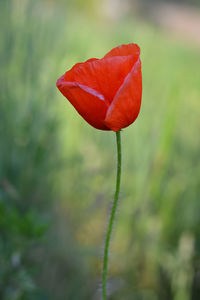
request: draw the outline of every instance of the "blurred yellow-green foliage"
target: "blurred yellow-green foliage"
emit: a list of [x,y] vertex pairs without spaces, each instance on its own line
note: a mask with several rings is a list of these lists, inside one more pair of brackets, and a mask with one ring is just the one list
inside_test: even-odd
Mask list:
[[200,140],[199,136],[200,124],[200,51],[187,42],[179,41],[159,28],[131,15],[114,20],[102,16],[95,1],[78,1],[1,0],[0,5],[0,91],[0,291],[0,300],[63,300],[100,299],[101,269],[103,246],[110,205],[114,190],[116,167],[115,138],[113,132],[102,132],[94,129],[84,122],[56,88],[56,80],[75,63],[93,57],[101,57],[113,47],[123,43],[136,42],[140,45],[143,75],[143,101],[140,115],[135,124],[122,131],[123,167],[120,203],[111,248],[109,275],[110,300],[200,300],[200,162],[199,158]]

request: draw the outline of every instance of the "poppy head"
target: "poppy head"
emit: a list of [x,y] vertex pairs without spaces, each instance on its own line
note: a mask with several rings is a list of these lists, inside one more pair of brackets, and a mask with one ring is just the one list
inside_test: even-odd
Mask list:
[[142,93],[142,80],[140,54],[140,49],[138,45],[131,43],[132,44],[118,46],[110,51],[101,59],[92,58],[82,63],[78,63],[57,80],[57,86],[61,93],[65,96],[78,112],[89,124],[97,129],[119,131],[119,130],[128,126],[134,122],[138,115],[140,110]]

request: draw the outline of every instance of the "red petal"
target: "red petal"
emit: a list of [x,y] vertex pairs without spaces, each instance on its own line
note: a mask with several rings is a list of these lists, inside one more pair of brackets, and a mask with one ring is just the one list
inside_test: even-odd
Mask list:
[[140,57],[133,67],[131,71],[127,76],[123,84],[118,91],[114,99],[107,112],[106,116],[105,123],[111,130],[116,131],[128,126],[134,122],[137,117],[139,113],[141,103],[142,89],[141,62]]
[[82,63],[78,63],[73,66],[70,70],[65,73],[64,78],[65,81],[76,81],[75,77],[77,72],[77,70],[79,67],[80,66],[89,62],[91,62],[95,60],[99,60],[95,58],[90,58],[92,59],[89,59],[86,61]]
[[137,44],[131,43],[127,45],[122,45],[112,49],[111,51],[107,53],[104,57],[123,56],[126,56],[131,55],[137,58],[139,57],[140,53],[140,48]]
[[65,75],[64,75],[58,80],[56,85],[61,92],[70,102],[74,106],[77,111],[89,124],[98,129],[105,130],[110,130],[104,123],[105,116],[108,108],[104,100],[104,98],[101,94],[89,87],[80,84],[76,82],[68,82],[64,81]]
[[85,85],[97,91],[104,96],[106,102],[109,104],[111,103],[117,91],[120,87],[124,80],[127,75],[131,70],[138,57],[130,56],[117,56],[100,59],[93,59],[83,63],[75,65],[70,71],[66,72],[64,80],[67,81],[75,81],[81,85]]

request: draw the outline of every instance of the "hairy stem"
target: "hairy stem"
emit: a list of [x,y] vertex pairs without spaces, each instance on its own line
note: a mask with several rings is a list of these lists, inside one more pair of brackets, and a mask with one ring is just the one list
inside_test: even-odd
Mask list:
[[113,226],[115,216],[119,197],[120,186],[121,174],[121,140],[120,131],[116,132],[117,154],[117,169],[116,186],[113,204],[112,203],[112,208],[109,221],[108,228],[106,236],[104,252],[103,265],[102,284],[103,300],[107,300],[107,278],[108,260],[109,248]]

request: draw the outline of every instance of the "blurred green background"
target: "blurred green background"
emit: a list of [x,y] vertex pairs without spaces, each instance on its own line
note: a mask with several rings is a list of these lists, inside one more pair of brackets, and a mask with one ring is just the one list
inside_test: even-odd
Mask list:
[[144,17],[145,1],[141,8],[138,3],[129,3],[128,10],[116,9],[117,1],[78,0],[74,1],[32,0],[0,0],[0,180],[0,300],[76,300],[101,299],[101,276],[103,245],[115,183],[116,165],[116,149],[114,133],[95,130],[82,119],[56,88],[56,80],[75,63],[93,57],[101,57],[113,47],[123,43],[136,42],[140,45],[143,75],[143,100],[140,116],[133,125],[122,131],[123,165],[120,203],[111,246],[109,273],[109,300],[200,300],[200,162],[199,158],[200,140],[199,136],[200,126],[200,49],[197,44],[164,29],[151,18]]

